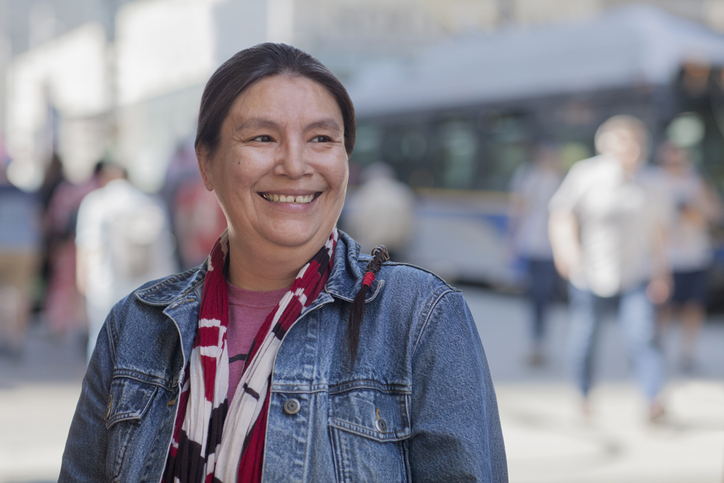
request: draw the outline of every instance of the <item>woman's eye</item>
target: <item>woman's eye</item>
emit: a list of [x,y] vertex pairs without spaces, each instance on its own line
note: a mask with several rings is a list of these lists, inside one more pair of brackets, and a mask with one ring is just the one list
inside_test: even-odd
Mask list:
[[261,136],[257,136],[251,139],[251,141],[260,142],[264,142],[264,143],[268,142],[272,142],[272,138],[270,136],[266,135],[259,135]]
[[320,136],[316,136],[310,141],[318,143],[327,142],[331,142],[332,140],[329,136],[323,135],[318,135]]

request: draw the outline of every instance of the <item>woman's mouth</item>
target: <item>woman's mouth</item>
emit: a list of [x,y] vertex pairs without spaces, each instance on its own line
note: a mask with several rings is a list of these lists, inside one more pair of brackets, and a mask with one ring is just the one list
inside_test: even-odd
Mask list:
[[319,193],[310,194],[304,195],[286,195],[282,194],[260,193],[261,196],[267,200],[274,203],[284,203],[307,204],[312,202]]

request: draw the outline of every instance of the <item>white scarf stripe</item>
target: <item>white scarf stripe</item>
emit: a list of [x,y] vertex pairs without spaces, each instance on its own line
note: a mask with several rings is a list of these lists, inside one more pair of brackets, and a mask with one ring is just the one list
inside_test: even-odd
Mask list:
[[220,320],[216,319],[200,319],[199,322],[199,328],[206,327],[218,327],[223,330],[225,330],[225,328],[220,326],[221,322]]
[[217,346],[200,346],[199,351],[202,356],[217,359],[221,355],[222,349]]

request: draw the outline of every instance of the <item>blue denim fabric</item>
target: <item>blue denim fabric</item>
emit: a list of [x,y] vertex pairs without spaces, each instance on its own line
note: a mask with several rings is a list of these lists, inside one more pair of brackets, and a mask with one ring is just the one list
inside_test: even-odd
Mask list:
[[[358,357],[353,370],[349,368],[346,327],[350,304],[359,289],[368,257],[359,257],[359,245],[341,232],[333,269],[324,292],[304,312],[285,336],[274,365],[262,481],[297,482],[405,482],[507,481],[507,466],[495,395],[480,337],[462,294],[425,270],[388,262],[381,269],[367,296]],[[176,415],[176,402],[185,364],[194,339],[204,274],[203,270],[193,270],[146,285],[121,301],[111,312],[102,331],[88,369],[64,453],[59,482],[156,482],[161,480]],[[284,412],[284,403],[293,397],[302,408],[294,415]]]
[[569,283],[570,313],[571,321],[569,339],[569,347],[574,377],[582,394],[588,396],[592,383],[592,369],[597,336],[603,313],[611,304],[618,309],[618,319],[627,343],[627,348],[634,374],[643,393],[650,401],[654,400],[661,390],[664,377],[664,364],[662,355],[656,339],[654,307],[647,297],[645,284],[627,290],[617,296],[606,298],[598,296],[589,291],[581,290]]

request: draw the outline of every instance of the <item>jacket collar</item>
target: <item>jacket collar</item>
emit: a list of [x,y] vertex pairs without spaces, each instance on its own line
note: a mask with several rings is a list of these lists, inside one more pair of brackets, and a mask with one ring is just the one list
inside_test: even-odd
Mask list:
[[[153,306],[164,307],[163,311],[175,324],[179,332],[184,354],[183,368],[186,364],[186,355],[190,354],[197,326],[197,322],[193,317],[189,318],[189,313],[197,314],[203,291],[203,284],[206,272],[206,262],[198,267],[164,279],[147,287],[137,290],[134,295],[139,301]],[[325,304],[333,302],[334,297],[351,303],[359,290],[360,290],[365,268],[371,256],[360,256],[360,245],[340,229],[340,236],[335,250],[333,267],[324,290],[311,304],[302,311],[301,316]],[[365,303],[374,300],[384,285],[384,280],[376,278],[365,296]],[[180,372],[179,379],[184,376]]]
[[191,352],[198,323],[198,311],[203,290],[203,286],[206,270],[206,262],[198,267],[166,278],[148,287],[137,290],[134,295],[140,302],[159,307],[164,307],[163,312],[174,324],[178,331],[182,350],[183,359],[178,376],[178,381],[183,380],[183,371],[187,363],[187,357]]
[[135,295],[137,299],[149,305],[158,306],[169,306],[177,302],[190,297],[200,300],[203,288],[203,283],[206,272],[206,265],[205,261],[202,265],[178,274],[163,279],[157,283],[135,291]]
[[[360,255],[360,245],[348,235],[340,230],[338,243],[335,252],[335,258],[331,274],[326,285],[326,292],[336,298],[352,302],[360,289],[367,265],[372,257],[368,255]],[[384,284],[378,273],[367,294],[365,302],[373,300]]]
[[[335,250],[333,267],[326,285],[325,290],[318,299],[327,299],[325,295],[351,302],[361,287],[365,268],[371,257],[367,255],[360,255],[360,245],[348,235],[340,230],[338,243]],[[201,300],[203,289],[203,283],[206,272],[206,264],[204,263],[198,267],[179,274],[168,277],[159,282],[136,291],[135,296],[140,301],[153,306],[166,306],[170,309],[182,303]],[[374,299],[384,284],[383,280],[376,278],[372,284],[366,298],[366,302]],[[318,300],[311,306],[316,306],[318,301],[324,303],[324,300]]]

